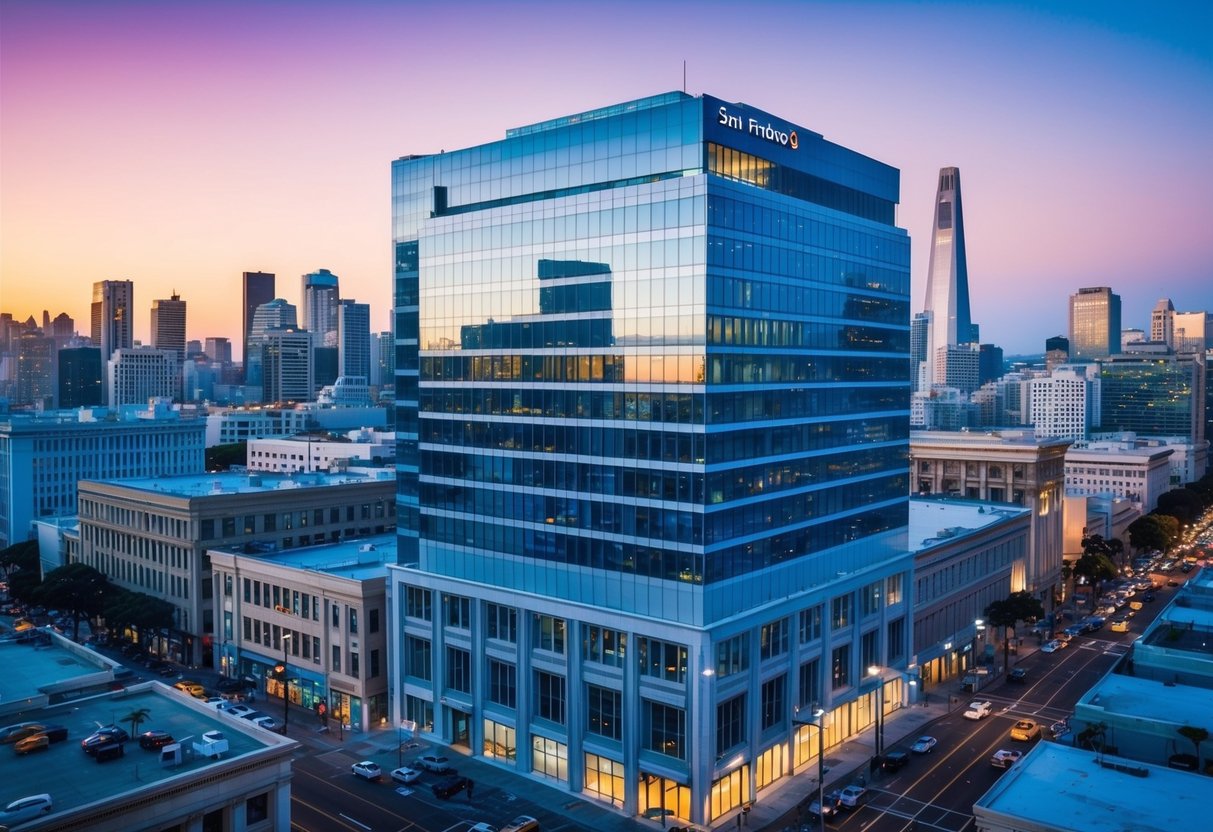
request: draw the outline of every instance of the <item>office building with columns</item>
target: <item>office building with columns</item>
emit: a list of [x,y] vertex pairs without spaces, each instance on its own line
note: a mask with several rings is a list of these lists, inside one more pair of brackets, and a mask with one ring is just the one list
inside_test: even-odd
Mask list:
[[432,155],[402,157],[392,167],[398,453],[401,566],[392,567],[394,716],[417,733],[635,816],[662,814],[707,826],[728,823],[785,777],[817,766],[817,728],[805,721],[820,709],[827,747],[844,741],[906,701],[911,629],[911,554],[908,548],[909,238],[895,223],[899,172],[754,106],[673,92],[509,130],[500,142]]

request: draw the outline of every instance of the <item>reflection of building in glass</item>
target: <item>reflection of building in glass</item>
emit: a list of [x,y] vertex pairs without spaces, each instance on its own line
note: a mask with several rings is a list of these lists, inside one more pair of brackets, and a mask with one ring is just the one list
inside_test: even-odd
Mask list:
[[869,665],[889,667],[881,702],[900,707],[910,642],[910,555],[906,547],[909,378],[908,238],[893,222],[899,187],[897,171],[748,106],[672,93],[508,131],[502,142],[393,163],[399,568],[391,569],[400,620],[391,662],[397,713],[417,730],[635,815],[662,811],[705,825],[728,819],[786,775],[816,764],[814,728],[791,722],[795,707],[831,712],[829,746],[871,725],[880,681],[864,678]]
[[1082,288],[1070,298],[1070,325],[1069,338],[1070,360],[1076,362],[1087,362],[1117,353],[1121,338],[1121,307],[1120,296],[1114,293],[1107,287]]
[[1102,389],[1100,426],[1103,431],[1131,431],[1143,436],[1184,437],[1190,442],[1199,443],[1205,441],[1205,357],[1197,353],[1178,356],[1151,356],[1119,355],[1100,363],[1100,377]]

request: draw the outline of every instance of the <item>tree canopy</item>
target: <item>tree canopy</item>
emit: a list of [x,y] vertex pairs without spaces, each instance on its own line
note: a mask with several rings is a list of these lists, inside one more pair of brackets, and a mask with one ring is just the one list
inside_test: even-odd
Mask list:
[[1021,590],[1010,594],[1007,598],[995,601],[988,605],[984,612],[987,621],[990,625],[1004,630],[1004,668],[1009,668],[1009,651],[1010,641],[1005,631],[1014,628],[1019,621],[1033,621],[1044,617],[1045,613],[1042,602],[1029,591]]
[[1131,543],[1134,548],[1139,549],[1165,551],[1179,538],[1179,523],[1175,518],[1164,514],[1149,514],[1135,520],[1128,528]]
[[110,587],[107,577],[96,569],[83,563],[73,563],[55,569],[48,573],[42,583],[33,593],[34,599],[46,606],[58,609],[71,615],[74,623],[73,638],[78,640],[80,620],[99,616],[103,611],[107,591]]

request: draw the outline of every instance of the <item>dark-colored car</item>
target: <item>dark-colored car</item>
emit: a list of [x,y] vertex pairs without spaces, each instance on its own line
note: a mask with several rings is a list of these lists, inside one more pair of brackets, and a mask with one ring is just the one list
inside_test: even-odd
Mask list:
[[141,749],[148,750],[156,750],[174,742],[174,739],[170,733],[162,730],[149,730],[139,735],[138,741]]
[[245,680],[236,678],[225,677],[218,680],[215,685],[216,690],[225,693],[235,693],[240,692],[250,687],[250,686]]
[[432,791],[435,797],[442,799],[448,799],[452,796],[466,789],[470,780],[464,776],[453,776],[447,777],[437,782],[432,785]]
[[895,772],[899,770],[910,762],[910,755],[904,751],[892,751],[884,755],[881,761],[881,766],[883,770],[890,772]]
[[119,742],[110,742],[96,746],[92,752],[92,756],[97,763],[102,763],[125,756],[124,755],[124,745]]
[[81,741],[81,748],[85,753],[94,754],[97,749],[101,747],[116,744],[121,745],[129,740],[129,735],[123,728],[112,725],[110,726],[102,727]]
[[1007,683],[1026,683],[1027,672],[1025,668],[1021,667],[1016,667],[1009,672],[1007,678]]

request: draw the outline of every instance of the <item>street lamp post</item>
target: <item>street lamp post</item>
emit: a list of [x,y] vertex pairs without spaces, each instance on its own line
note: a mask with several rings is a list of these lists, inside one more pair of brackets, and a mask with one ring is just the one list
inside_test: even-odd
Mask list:
[[[812,710],[812,720],[799,720],[793,717],[793,724],[800,725],[812,725],[817,729],[818,743],[818,814],[821,832],[825,832],[824,779],[825,770],[824,763],[824,710],[815,706]],[[800,712],[797,706],[796,713]]]
[[282,686],[282,693],[284,704],[283,735],[285,735],[289,719],[288,664],[288,644],[292,636],[291,632],[282,634],[283,654],[283,661],[281,666],[280,679]]
[[873,665],[868,668],[869,675],[877,678],[876,697],[875,726],[874,739],[875,751],[877,762],[881,759],[883,751],[883,675],[879,666]]

